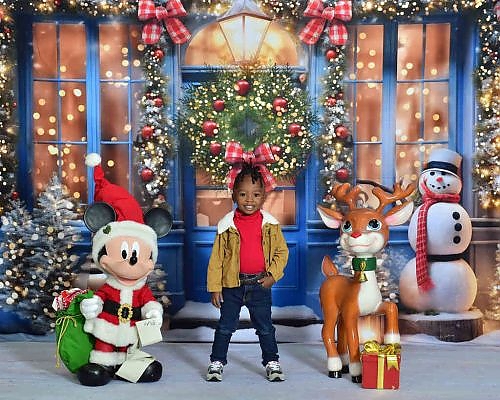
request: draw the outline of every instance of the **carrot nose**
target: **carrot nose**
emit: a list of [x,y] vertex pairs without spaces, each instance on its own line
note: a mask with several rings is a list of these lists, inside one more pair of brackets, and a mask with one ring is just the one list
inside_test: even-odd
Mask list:
[[361,232],[357,231],[353,231],[355,232],[352,232],[351,237],[356,238],[360,237],[362,235]]

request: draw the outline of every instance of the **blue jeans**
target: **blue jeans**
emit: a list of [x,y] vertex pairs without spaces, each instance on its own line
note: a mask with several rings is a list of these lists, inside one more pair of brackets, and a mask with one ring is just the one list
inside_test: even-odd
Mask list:
[[214,340],[210,357],[210,361],[220,361],[225,365],[227,362],[227,354],[230,340],[238,325],[241,308],[244,304],[249,310],[250,318],[258,336],[262,354],[262,363],[264,366],[270,361],[278,361],[279,357],[277,344],[275,336],[275,329],[272,323],[271,314],[271,289],[264,288],[259,284],[245,285],[239,287],[222,289],[223,301],[220,311],[220,318],[214,336]]

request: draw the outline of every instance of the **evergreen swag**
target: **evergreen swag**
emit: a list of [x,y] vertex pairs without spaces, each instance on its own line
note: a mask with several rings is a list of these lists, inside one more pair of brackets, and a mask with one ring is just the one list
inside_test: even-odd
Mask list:
[[79,257],[69,253],[75,242],[81,240],[78,231],[71,222],[79,218],[77,213],[73,211],[73,205],[57,177],[53,176],[45,191],[40,194],[32,214],[27,211],[22,203],[17,200],[11,200],[11,210],[2,216],[2,229],[4,233],[4,241],[0,247],[1,257],[0,280],[0,308],[15,312],[21,317],[32,322],[32,330],[36,333],[44,333],[54,330],[55,313],[51,306],[54,299],[63,290],[69,289],[76,273],[75,266]]
[[200,85],[188,87],[182,100],[182,111],[179,117],[179,131],[192,145],[191,161],[198,168],[208,173],[214,184],[224,185],[230,166],[224,159],[226,145],[231,141],[240,142],[245,152],[250,152],[263,142],[270,145],[276,162],[266,165],[276,180],[292,179],[300,169],[305,166],[313,144],[311,128],[314,119],[310,107],[310,99],[305,91],[296,86],[291,68],[274,66],[267,68],[240,68],[229,70],[213,70],[213,79]]

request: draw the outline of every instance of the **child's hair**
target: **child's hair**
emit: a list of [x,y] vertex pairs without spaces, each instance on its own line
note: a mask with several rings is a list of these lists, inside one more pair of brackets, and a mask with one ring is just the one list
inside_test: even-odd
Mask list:
[[248,163],[244,163],[242,169],[238,174],[235,179],[233,187],[233,190],[236,190],[239,185],[242,181],[245,176],[249,175],[252,179],[252,183],[260,182],[260,186],[264,187],[264,181],[258,167],[252,165]]

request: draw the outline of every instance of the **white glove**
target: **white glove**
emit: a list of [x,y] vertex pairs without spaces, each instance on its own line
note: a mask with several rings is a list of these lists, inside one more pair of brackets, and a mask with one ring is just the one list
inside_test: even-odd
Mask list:
[[102,310],[102,304],[100,298],[95,295],[91,298],[85,299],[80,303],[80,310],[85,319],[91,319],[95,318],[99,315]]
[[161,311],[156,309],[152,309],[145,314],[145,318],[148,319],[153,319],[159,322],[160,325],[162,325],[163,321],[163,316]]

